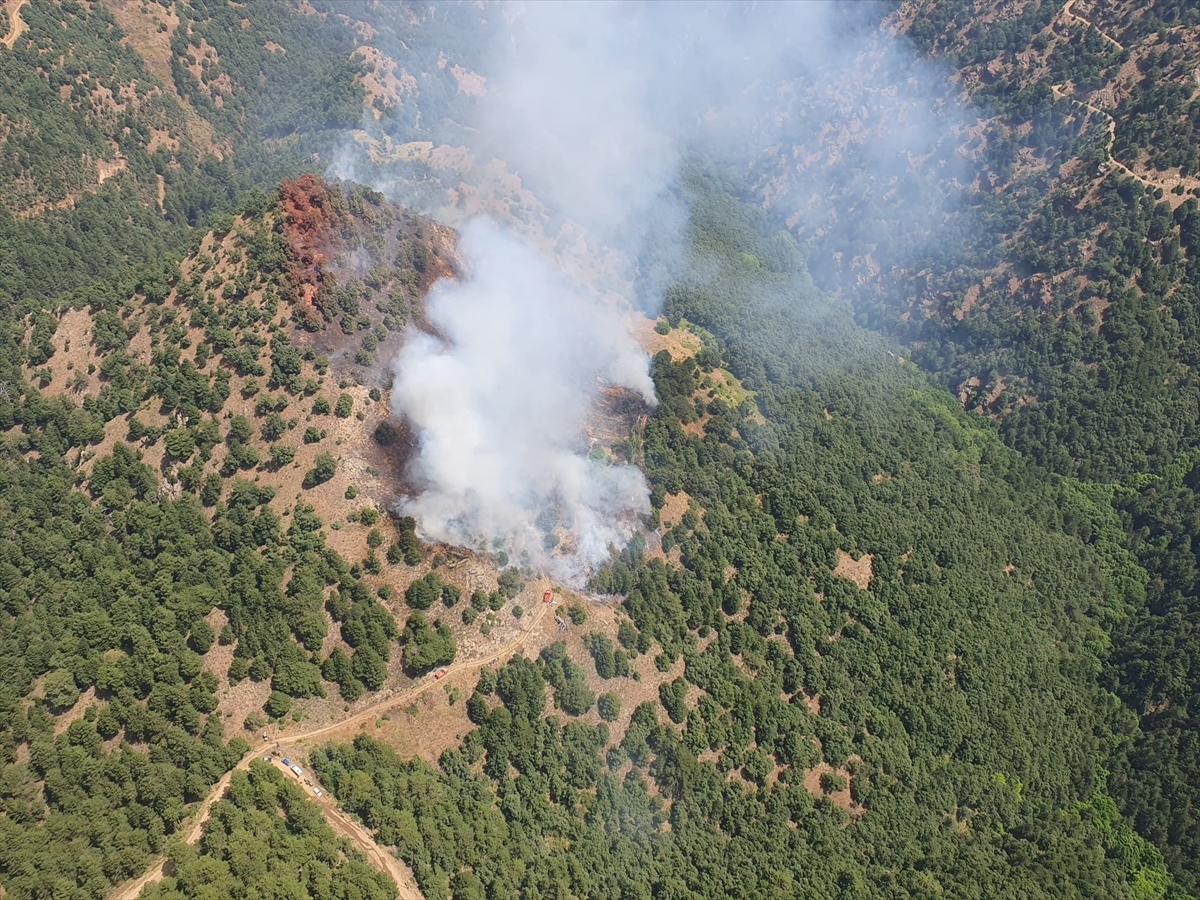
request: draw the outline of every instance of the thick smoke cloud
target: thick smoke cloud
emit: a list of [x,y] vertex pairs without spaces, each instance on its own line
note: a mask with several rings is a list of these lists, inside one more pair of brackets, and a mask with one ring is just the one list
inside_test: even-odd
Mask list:
[[[845,226],[820,208],[828,197],[855,194],[865,204],[905,206],[899,221],[906,234],[920,234],[940,213],[940,197],[927,204],[902,181],[914,158],[930,156],[948,130],[916,62],[876,27],[860,28],[862,11],[879,16],[873,4],[641,4],[532,2],[488,7],[479,67],[488,84],[463,135],[480,166],[497,157],[546,206],[550,222],[469,223],[463,234],[466,280],[440,286],[430,298],[429,318],[442,337],[413,330],[397,362],[392,406],[415,426],[420,441],[411,476],[422,493],[407,506],[430,536],[471,546],[498,538],[545,566],[545,510],[557,510],[578,548],[573,563],[583,568],[604,556],[606,544],[626,538],[635,515],[648,509],[646,484],[637,471],[590,462],[580,435],[600,377],[653,399],[647,361],[611,304],[558,276],[545,249],[561,239],[557,223],[572,222],[571,234],[584,230],[590,247],[616,251],[633,265],[652,243],[656,279],[640,271],[641,304],[653,306],[655,288],[678,274],[687,207],[678,183],[683,159],[697,153],[752,180],[765,159],[769,180],[754,188],[770,203],[789,196],[816,231]],[[807,165],[795,149],[806,142],[827,165]],[[405,186],[384,177],[376,184],[407,200]],[[354,157],[346,157],[339,172],[353,172]],[[822,142],[842,142],[831,154]]]
[[618,312],[570,286],[535,250],[487,220],[477,220],[464,227],[459,248],[468,273],[463,281],[441,282],[427,298],[427,317],[441,337],[414,330],[398,357],[391,401],[395,410],[409,419],[421,438],[411,474],[422,493],[407,506],[432,538],[468,546],[486,546],[495,539],[542,562],[555,521],[573,534],[577,553],[557,557],[560,575],[579,575],[583,565],[603,557],[608,543],[622,544],[632,533],[631,515],[650,512],[645,481],[638,469],[591,460],[579,442],[599,376],[606,384],[631,389],[653,404],[654,395],[645,360]]

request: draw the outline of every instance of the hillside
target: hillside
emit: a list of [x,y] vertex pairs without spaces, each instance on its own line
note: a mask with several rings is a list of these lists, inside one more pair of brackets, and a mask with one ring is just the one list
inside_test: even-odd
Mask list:
[[[406,687],[463,648],[474,658],[489,657],[521,631],[513,601],[523,579],[458,549],[437,555],[422,549],[408,523],[387,513],[402,487],[403,434],[392,426],[379,386],[369,386],[374,355],[393,353],[405,322],[421,318],[421,299],[433,279],[454,272],[453,233],[357,189],[346,193],[309,176],[281,186],[276,199],[229,219],[176,264],[143,274],[124,295],[119,286],[70,294],[56,316],[41,313],[5,363],[30,380],[8,383],[0,414],[5,427],[5,609],[3,666],[6,696],[5,865],[10,896],[31,888],[15,875],[35,851],[59,870],[84,802],[117,833],[141,836],[130,846],[93,831],[75,865],[79,888],[102,896],[104,884],[131,876],[221,772],[242,757],[259,728],[335,721]],[[162,781],[150,831],[91,785],[102,770],[106,778]],[[402,634],[403,608],[431,606],[408,588],[415,582],[435,593],[430,626],[416,612]],[[32,825],[47,816],[61,843],[41,841]],[[139,772],[139,749],[148,750],[157,767]]]
[[[671,291],[667,316],[721,337],[723,357],[656,356],[655,373],[661,404],[647,428],[644,445],[663,546],[651,552],[636,544],[592,580],[593,589],[626,597],[617,637],[585,639],[582,660],[568,643],[482,676],[465,709],[477,729],[430,764],[398,758],[369,735],[318,750],[311,761],[323,780],[412,866],[426,896],[555,891],[600,896],[671,890],[702,896],[750,897],[891,889],[901,894],[1027,895],[1135,896],[1148,884],[1165,894],[1170,881],[1152,849],[1136,840],[1104,796],[1098,764],[1126,724],[1091,681],[1103,622],[1121,615],[1133,563],[1117,544],[1102,558],[1054,528],[1052,504],[1069,504],[1111,535],[1119,534],[1113,514],[1077,484],[1039,475],[848,318],[848,310],[822,309],[797,256],[768,271],[744,260],[769,251],[752,213],[701,179],[693,218],[693,251],[721,264],[717,280]],[[723,361],[756,395],[734,409],[700,386]],[[629,715],[630,694],[647,653],[667,679]],[[801,303],[765,318],[744,314],[763,292],[781,291]],[[620,699],[617,717],[590,711],[602,689]]]
[[[1115,651],[1105,681],[1142,719],[1143,731],[1126,761],[1114,762],[1114,788],[1143,833],[1159,841],[1191,889],[1198,889],[1197,760],[1189,735],[1199,684],[1184,661],[1193,657],[1197,562],[1191,547],[1197,438],[1195,296],[1197,161],[1193,130],[1196,124],[1197,14],[1187,3],[903,3],[882,22],[884,32],[905,33],[934,66],[916,73],[926,84],[914,87],[906,67],[879,50],[857,61],[869,85],[843,130],[785,128],[794,148],[787,158],[766,156],[752,167],[745,192],[758,196],[808,244],[817,280],[853,304],[858,322],[903,341],[909,355],[971,410],[996,421],[1007,443],[1051,471],[1100,482],[1111,495],[1130,546],[1149,575],[1146,599],[1114,635]],[[943,137],[893,170],[871,164],[872,136],[888,128],[888,115],[919,116],[931,93],[939,99],[928,130]],[[859,174],[847,173],[842,205],[812,193],[813,173],[836,159],[853,164],[866,158]],[[1091,541],[1091,531],[1064,513],[1064,527]],[[838,106],[836,95],[816,107],[816,116]],[[858,205],[852,197],[866,194],[878,202]]]
[[[587,8],[574,55],[615,61],[594,84],[552,38],[528,46],[515,7],[427,3],[9,0],[0,7],[0,675],[0,895],[8,897],[809,897],[1190,897],[1200,893],[1200,757],[1195,747],[1200,426],[1194,374],[1200,168],[1194,137],[1200,18],[1191,5],[979,0],[833,5],[817,16],[833,51],[774,36],[800,7]],[[431,490],[425,453],[473,470],[460,500],[528,465],[524,434],[553,444],[572,483],[517,486],[514,514],[535,540],[533,554],[497,530],[437,544],[418,500]],[[579,150],[535,118],[536,154],[489,131],[517,85],[549,109],[567,92],[569,128],[617,127]],[[484,335],[454,367],[497,388],[477,395],[401,376],[418,344],[438,366],[466,345],[446,305],[471,301]],[[563,565],[587,519],[561,517],[570,488],[623,518],[598,566]],[[677,157],[639,208],[643,159],[660,148],[635,130],[678,103]],[[720,51],[693,95],[669,87],[714,33]],[[605,47],[670,32],[684,37],[650,64]],[[511,69],[545,45],[561,85],[513,81]],[[402,390],[452,414],[440,445]],[[471,255],[472,218],[494,222],[492,256]],[[635,211],[607,232],[596,196]],[[747,60],[763,67],[723,107]],[[607,496],[619,471],[638,502]],[[560,177],[594,205],[570,207]],[[446,514],[476,527],[464,505]]]

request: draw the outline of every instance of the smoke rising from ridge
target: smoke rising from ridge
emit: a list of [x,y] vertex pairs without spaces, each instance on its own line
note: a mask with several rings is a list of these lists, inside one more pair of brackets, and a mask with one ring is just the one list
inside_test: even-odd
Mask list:
[[[586,415],[600,376],[609,384],[633,390],[653,404],[654,394],[644,358],[618,312],[574,289],[529,246],[481,218],[464,227],[459,248],[469,275],[462,281],[439,283],[428,297],[427,316],[443,337],[412,332],[396,361],[392,405],[417,428],[421,445],[410,472],[422,493],[406,507],[435,539],[475,547],[495,540],[542,560],[550,527],[536,525],[539,515],[548,526],[558,521],[575,536],[578,564],[602,559],[609,543],[622,544],[632,533],[628,515],[650,512],[645,480],[636,468],[594,462],[579,445]],[[559,563],[560,574],[578,574],[573,563]]]
[[[768,204],[794,200],[802,224],[817,230],[855,226],[821,207],[829,196],[861,196],[861,203],[897,208],[909,241],[929,231],[940,214],[941,197],[926,198],[906,182],[911,159],[934,156],[949,128],[922,64],[875,27],[860,28],[859,11],[827,4],[619,4],[538,2],[489,7],[479,65],[488,89],[475,103],[464,138],[477,165],[496,157],[543,203],[549,219],[506,212],[507,224],[468,223],[460,246],[469,270],[465,282],[440,286],[430,298],[429,317],[442,339],[413,329],[396,365],[393,409],[414,424],[420,443],[411,474],[421,493],[406,506],[429,536],[471,546],[498,538],[546,565],[545,534],[533,521],[552,509],[573,535],[582,569],[604,557],[606,543],[627,538],[634,514],[648,510],[648,488],[637,471],[590,462],[580,435],[600,377],[653,399],[647,361],[612,304],[558,274],[549,249],[566,234],[551,223],[573,222],[591,248],[613,249],[633,264],[652,243],[657,278],[644,269],[636,274],[642,302],[654,306],[654,291],[678,274],[687,208],[678,184],[682,160],[695,153],[736,170]],[[812,164],[793,149],[819,129],[823,153],[849,161],[841,166]],[[381,172],[351,149],[336,172],[355,177],[356,161]],[[383,176],[376,185],[412,201],[404,183]],[[873,140],[856,133],[875,116]],[[783,172],[759,176],[764,161]]]

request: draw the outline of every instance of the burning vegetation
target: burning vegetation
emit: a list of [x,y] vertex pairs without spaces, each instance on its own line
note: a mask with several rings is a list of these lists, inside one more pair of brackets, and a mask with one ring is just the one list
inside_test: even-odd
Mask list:
[[342,200],[340,194],[331,192],[325,182],[313,174],[306,174],[296,179],[283,181],[280,186],[280,208],[288,261],[287,272],[299,323],[307,330],[316,331],[330,318],[327,310],[317,308],[317,298],[331,280],[328,269],[337,243],[337,230],[344,218],[344,211],[337,208],[336,200]]

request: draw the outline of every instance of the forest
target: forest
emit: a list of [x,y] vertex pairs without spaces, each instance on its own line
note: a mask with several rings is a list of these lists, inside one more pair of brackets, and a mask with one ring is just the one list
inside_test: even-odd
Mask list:
[[[467,708],[477,728],[432,766],[403,759],[366,737],[315,752],[311,764],[340,799],[411,865],[426,897],[555,896],[1045,896],[1182,897],[1156,848],[1135,835],[1108,796],[1106,764],[1129,744],[1138,722],[1097,680],[1111,649],[1111,632],[1145,600],[1146,583],[1104,492],[1040,469],[1004,445],[994,426],[970,416],[852,320],[851,311],[816,292],[793,243],[711,177],[696,171],[689,251],[720,266],[715,279],[673,287],[665,312],[672,324],[696,327],[712,341],[696,359],[656,358],[654,374],[661,402],[646,431],[644,450],[656,504],[682,492],[691,511],[664,533],[663,548],[679,550],[675,566],[632,544],[591,580],[593,591],[621,596],[629,621],[620,652],[651,652],[664,670],[682,656],[685,675],[636,709],[623,735],[576,720],[592,705],[555,649],[483,674]],[[725,364],[754,395],[736,410],[698,390],[703,372]],[[871,561],[867,590],[834,572],[841,554]],[[591,642],[596,673],[620,681],[613,643]],[[1067,515],[1090,531],[1091,543],[1063,529]],[[821,772],[817,796],[806,787],[805,772]],[[702,420],[703,438],[682,430]]]
[[172,874],[139,895],[146,900],[182,900],[193,897],[261,898],[270,900],[299,897],[326,898],[330,900],[392,900],[396,889],[389,879],[372,867],[348,841],[338,839],[314,804],[279,769],[256,760],[247,772],[236,772],[224,797],[214,807],[198,849],[185,846],[171,855]]
[[[817,281],[853,305],[857,322],[902,342],[913,360],[975,412],[998,423],[1001,438],[1042,469],[1091,483],[1090,492],[1115,512],[1124,544],[1144,572],[1145,593],[1110,633],[1113,648],[1100,678],[1141,722],[1130,746],[1110,761],[1110,788],[1140,833],[1160,845],[1174,873],[1193,893],[1200,891],[1200,761],[1193,718],[1200,687],[1196,674],[1198,599],[1192,516],[1200,407],[1196,403],[1198,233],[1196,129],[1200,114],[1193,75],[1200,53],[1195,39],[1200,13],[1189,3],[1083,4],[1069,18],[1057,2],[1015,4],[1011,17],[980,16],[981,3],[920,3],[906,32],[919,50],[960,78],[978,112],[982,138],[963,149],[971,163],[955,185],[924,180],[952,213],[930,230],[898,228],[897,210],[881,203],[854,225],[853,253],[841,253],[845,235],[835,232],[805,245]],[[1064,509],[1063,528],[1094,545],[1095,528]],[[878,278],[864,272],[866,253],[873,258]]]
[[[404,757],[370,736],[320,746],[308,762],[339,803],[412,868],[425,897],[1119,897],[1200,897],[1200,598],[1200,411],[1194,367],[1200,356],[1200,184],[1197,11],[1187,2],[1095,4],[1024,0],[996,18],[981,0],[912,3],[863,5],[867,18],[904,32],[945,92],[962,92],[975,119],[912,163],[904,189],[890,194],[846,153],[825,206],[855,211],[836,227],[812,227],[764,195],[777,163],[692,157],[678,187],[689,211],[684,272],[666,289],[658,332],[695,340],[695,355],[652,359],[658,407],[613,456],[641,465],[652,487],[649,529],[591,576],[588,592],[618,606],[619,631],[593,633],[580,605],[562,613],[585,634],[582,654],[557,641],[482,673],[463,705],[471,728],[434,762]],[[407,4],[408,18],[372,3],[242,4],[203,0],[86,4],[62,0],[23,5],[24,37],[0,52],[0,648],[0,885],[5,897],[102,898],[164,856],[171,872],[141,897],[389,897],[394,887],[332,831],[300,787],[258,761],[235,773],[194,846],[180,832],[219,779],[247,757],[259,728],[297,722],[317,700],[344,710],[462,658],[471,641],[521,614],[513,602],[532,573],[497,557],[488,589],[461,589],[413,519],[382,514],[348,486],[336,515],[317,507],[347,470],[339,442],[383,396],[370,375],[420,311],[419,298],[443,267],[428,223],[368,188],[319,180],[356,128],[374,142],[464,144],[477,97],[460,90],[447,60],[480,71],[483,19],[473,5]],[[362,271],[337,277],[300,233],[303,202],[315,201]],[[362,52],[367,33],[404,48],[413,83],[395,104],[372,95],[387,62]],[[364,164],[361,178],[407,178],[431,206],[452,177],[405,159]],[[63,368],[69,316],[87,313],[90,364]],[[788,120],[780,140],[809,148],[817,104]],[[223,691],[262,686],[250,715],[224,715]],[[928,190],[944,216],[912,226],[903,204]],[[374,445],[399,452],[409,436],[395,423],[370,423]],[[672,675],[647,694],[633,677],[639,658]]]

